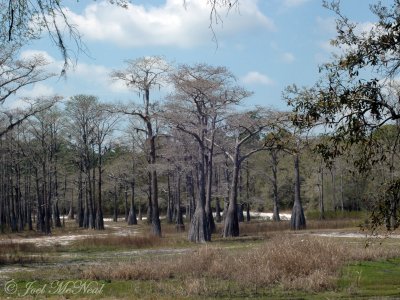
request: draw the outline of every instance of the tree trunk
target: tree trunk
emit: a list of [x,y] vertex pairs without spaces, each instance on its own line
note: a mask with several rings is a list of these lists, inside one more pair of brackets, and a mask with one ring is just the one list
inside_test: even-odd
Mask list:
[[83,202],[83,184],[82,167],[80,163],[80,168],[78,182],[78,203],[77,220],[79,227],[83,227],[84,223],[83,224],[84,219]]
[[147,122],[148,132],[149,136],[150,148],[151,179],[151,204],[152,208],[151,215],[152,233],[153,235],[161,237],[161,226],[159,217],[158,194],[158,182],[157,173],[155,168],[156,158],[155,141],[155,137],[153,134],[152,126],[151,122]]
[[151,224],[152,214],[152,191],[151,174],[152,173],[148,172],[148,199],[147,216],[147,224]]
[[318,217],[322,220],[325,219],[324,199],[324,171],[321,165],[320,168],[320,195],[319,200],[320,198],[319,205],[320,217]]
[[220,200],[218,196],[216,199],[216,222],[219,223],[222,221],[221,213]]
[[250,203],[248,202],[246,206],[246,222],[250,222],[251,219],[250,214]]
[[98,148],[99,153],[98,170],[98,186],[97,190],[98,194],[98,200],[96,216],[96,220],[95,225],[97,230],[104,230],[104,223],[102,205],[102,175],[103,171],[102,166],[102,162],[101,145],[99,145],[99,150]]
[[295,182],[295,198],[291,217],[290,226],[292,230],[298,230],[305,229],[306,227],[306,222],[300,196],[300,183],[299,162],[299,157],[298,153],[296,153],[294,159]]
[[117,201],[118,195],[117,186],[117,182],[115,182],[114,185],[114,207],[113,220],[114,222],[118,222],[118,212]]
[[197,198],[196,207],[194,214],[192,218],[189,230],[188,237],[189,241],[199,243],[203,243],[211,240],[211,233],[207,224],[207,220],[205,212],[205,202],[206,198],[205,183],[205,166],[204,145],[199,145],[199,164],[198,168],[199,178],[199,197]]
[[[69,210],[67,218],[70,219],[74,219],[75,217],[74,209],[73,204],[73,194],[74,196],[73,191],[74,191],[71,187],[71,197],[69,205]],[[65,185],[64,183],[65,192],[64,192],[66,196],[67,186],[67,179],[65,176]]]
[[234,163],[233,161],[234,166],[233,170],[231,187],[230,191],[229,206],[227,210],[224,222],[224,226],[223,237],[232,237],[239,236],[239,225],[237,207],[238,182],[240,170],[239,154],[239,150],[237,147],[235,150]]
[[176,200],[176,230],[179,232],[184,231],[185,227],[183,221],[181,206],[181,195],[180,191],[181,187],[181,176],[180,171],[177,175],[177,181]]
[[237,206],[238,222],[240,223],[244,221],[243,205],[245,204],[241,203],[238,203]]
[[214,137],[212,137],[211,146],[207,157],[206,158],[206,165],[207,183],[206,200],[205,211],[207,220],[207,224],[211,233],[215,233],[216,229],[215,222],[213,217],[211,205],[212,195],[212,191],[213,169],[213,162],[214,142]]
[[128,225],[136,225],[137,223],[136,213],[135,208],[134,202],[135,194],[134,196],[135,190],[135,184],[134,180],[132,180],[131,185],[131,200],[129,213],[128,218]]
[[191,221],[194,214],[195,208],[195,192],[194,190],[193,175],[191,171],[186,177],[187,192],[188,202],[188,208],[186,214],[186,218],[190,221]]
[[336,190],[335,170],[335,168],[333,165],[331,171],[332,189],[332,201],[333,209],[336,213],[337,207]]
[[129,213],[128,204],[128,187],[126,183],[125,182],[124,198],[124,207],[125,216],[124,218],[126,223],[128,220]]
[[250,182],[249,184],[250,177],[250,173],[249,164],[247,160],[246,162],[246,222],[249,222],[250,220]]
[[173,222],[172,213],[172,206],[171,202],[172,200],[171,193],[170,178],[170,174],[168,171],[167,178],[167,213],[166,220],[167,218],[167,223],[171,224]]
[[271,154],[272,169],[272,173],[273,177],[272,176],[273,194],[273,221],[279,222],[280,220],[279,210],[280,208],[279,202],[278,187],[278,181],[277,177],[278,165],[277,151],[272,151]]

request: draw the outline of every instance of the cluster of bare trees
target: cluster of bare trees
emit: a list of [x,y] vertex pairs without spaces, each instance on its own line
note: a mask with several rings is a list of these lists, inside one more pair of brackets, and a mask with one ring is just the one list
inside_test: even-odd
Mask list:
[[[163,163],[168,162],[167,173],[168,184],[167,217],[170,222],[174,214],[178,228],[183,226],[180,205],[180,195],[182,178],[186,178],[186,193],[188,198],[186,214],[190,220],[188,239],[195,242],[209,241],[216,228],[211,203],[214,198],[213,184],[217,177],[215,172],[222,167],[214,164],[216,159],[224,162],[226,176],[218,176],[226,179],[227,200],[224,209],[224,227],[223,236],[227,237],[239,235],[238,209],[238,180],[242,163],[253,154],[263,150],[271,150],[278,147],[278,139],[265,139],[267,134],[277,130],[276,123],[286,115],[286,123],[282,122],[283,126],[288,123],[288,115],[258,107],[249,111],[241,111],[236,107],[251,94],[236,84],[235,76],[223,67],[215,67],[204,64],[182,65],[173,70],[162,57],[148,57],[126,62],[128,68],[111,73],[114,80],[121,80],[138,92],[143,98],[143,106],[117,107],[113,111],[136,118],[140,121],[134,128],[145,135],[143,148],[147,155],[150,187],[149,192],[149,208],[153,234],[161,235],[158,201],[157,171]],[[150,89],[166,84],[172,85],[173,89],[163,106],[150,98]],[[295,222],[294,229],[305,228],[305,221],[299,195],[296,205],[300,215]],[[176,186],[176,192],[171,194],[171,179]],[[166,149],[176,149],[174,155],[164,153]],[[184,153],[177,156],[180,151]]]
[[[159,197],[160,190],[165,196],[167,220],[171,222],[175,221],[178,229],[184,228],[183,213],[190,221],[188,239],[195,242],[210,241],[216,227],[212,207],[216,208],[216,221],[221,221],[221,209],[220,199],[224,199],[223,212],[224,229],[222,235],[226,237],[239,235],[239,222],[243,213],[242,206],[238,204],[238,194],[241,169],[244,161],[259,151],[277,151],[282,145],[274,132],[280,129],[276,125],[286,114],[258,107],[245,111],[237,108],[251,93],[237,85],[234,75],[224,67],[215,67],[204,64],[182,65],[174,68],[161,57],[146,57],[126,62],[126,68],[110,73],[112,79],[125,82],[142,99],[142,103],[122,105],[100,103],[95,96],[77,95],[70,98],[61,106],[37,112],[27,121],[6,130],[2,137],[1,149],[3,170],[1,180],[1,222],[3,230],[9,227],[13,231],[23,230],[26,226],[32,230],[32,214],[40,232],[50,233],[52,226],[61,226],[60,213],[60,198],[63,202],[62,213],[76,219],[80,227],[104,230],[103,212],[104,184],[113,196],[114,220],[118,215],[118,188],[124,186],[126,222],[136,225],[135,188],[137,180],[147,184],[148,207],[148,219],[154,235],[161,236]],[[111,165],[105,173],[104,161],[115,149],[113,141],[117,137],[113,134],[119,120],[119,128],[125,128],[130,162],[117,172]],[[171,90],[163,104],[153,99],[152,95],[167,84]],[[146,162],[139,175],[137,162],[140,155]]]

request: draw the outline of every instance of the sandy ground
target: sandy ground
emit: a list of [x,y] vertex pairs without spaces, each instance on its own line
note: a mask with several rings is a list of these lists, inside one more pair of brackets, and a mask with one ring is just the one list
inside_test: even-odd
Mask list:
[[[257,212],[250,212],[250,216],[253,217],[262,219],[267,220],[272,220],[273,213]],[[291,214],[289,213],[280,213],[279,215],[281,220],[290,220],[291,216]]]
[[347,232],[328,232],[326,233],[311,233],[311,235],[319,236],[323,237],[342,238],[370,238],[374,239],[375,238],[379,239],[386,238],[392,238],[399,239],[400,235],[396,234],[388,235],[371,235],[363,233]]

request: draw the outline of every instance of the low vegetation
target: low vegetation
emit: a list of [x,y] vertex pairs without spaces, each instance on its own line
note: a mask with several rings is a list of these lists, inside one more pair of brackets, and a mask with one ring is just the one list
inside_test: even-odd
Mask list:
[[400,256],[400,250],[395,247],[384,247],[376,245],[367,248],[361,243],[352,244],[324,238],[287,234],[280,234],[272,237],[263,243],[245,251],[232,251],[231,249],[205,245],[195,250],[178,256],[151,258],[144,258],[112,265],[92,266],[83,270],[82,275],[83,279],[102,280],[154,280],[159,281],[175,279],[181,280],[183,284],[188,281],[196,283],[206,279],[215,280],[228,280],[243,288],[251,287],[256,291],[263,288],[280,286],[286,289],[300,290],[311,292],[328,290],[336,287],[337,279],[342,268],[352,262],[394,258]]
[[[222,224],[217,224],[217,232],[213,237],[213,242],[201,245],[192,244],[187,241],[187,231],[177,232],[174,224],[163,224],[164,234],[162,238],[144,234],[147,225],[141,223],[133,227],[126,226],[123,222],[107,223],[107,231],[89,236],[73,222],[67,224],[68,237],[80,237],[64,244],[31,243],[19,241],[13,234],[10,241],[3,239],[0,252],[1,264],[6,265],[0,276],[15,280],[20,292],[24,291],[28,283],[34,281],[35,287],[39,288],[56,280],[65,283],[77,280],[92,282],[104,287],[100,295],[66,293],[60,296],[74,299],[89,298],[154,299],[241,298],[264,298],[282,299],[291,298],[322,299],[340,297],[397,295],[393,276],[400,273],[398,262],[400,256],[399,239],[387,239],[367,245],[366,240],[358,238],[320,237],[320,233],[346,232],[353,233],[359,231],[355,225],[362,223],[362,219],[343,218],[326,220],[308,220],[309,228],[301,232],[292,232],[287,229],[288,221],[275,222],[258,220],[241,223],[241,236],[233,238],[222,238]],[[53,299],[57,296],[46,292],[43,296]],[[0,290],[0,298],[9,296],[4,290]],[[376,273],[382,274],[382,279],[375,277]],[[124,235],[129,229],[133,230],[130,234]],[[379,282],[383,284],[381,289],[377,286]]]

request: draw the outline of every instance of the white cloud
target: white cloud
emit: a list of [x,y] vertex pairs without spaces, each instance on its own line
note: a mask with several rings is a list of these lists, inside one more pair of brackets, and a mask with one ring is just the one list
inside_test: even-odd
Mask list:
[[55,92],[53,88],[45,83],[40,82],[34,84],[28,88],[22,89],[16,94],[20,97],[25,97],[34,98],[42,96],[50,96],[55,94]]
[[[187,0],[186,9],[182,4],[182,0],[166,0],[165,4],[158,6],[148,6],[129,4],[127,9],[123,9],[117,6],[104,2],[89,4],[81,15],[75,13],[69,10],[65,11],[71,24],[74,24],[85,39],[112,42],[125,47],[156,46],[168,46],[191,47],[202,43],[211,39],[212,34],[209,28],[210,16],[210,7],[207,0]],[[258,7],[258,0],[242,0],[239,13],[232,9],[226,17],[225,11],[220,10],[223,23],[214,24],[214,28],[220,36],[241,32],[249,32],[259,28],[265,30],[274,30],[275,26],[272,20],[265,16]]]
[[295,57],[292,53],[288,52],[286,52],[281,55],[281,57],[282,61],[289,64],[293,62],[294,62],[295,58]]
[[29,49],[21,52],[20,57],[22,59],[27,59],[31,58],[35,56],[39,56],[43,57],[46,61],[48,63],[54,63],[55,61],[56,60],[45,51]]
[[300,6],[304,4],[310,0],[284,0],[283,3],[284,6],[290,8]]
[[241,78],[241,81],[246,84],[255,85],[273,85],[274,83],[274,81],[268,77],[268,76],[257,71],[250,71],[252,72],[248,72],[245,76]]

